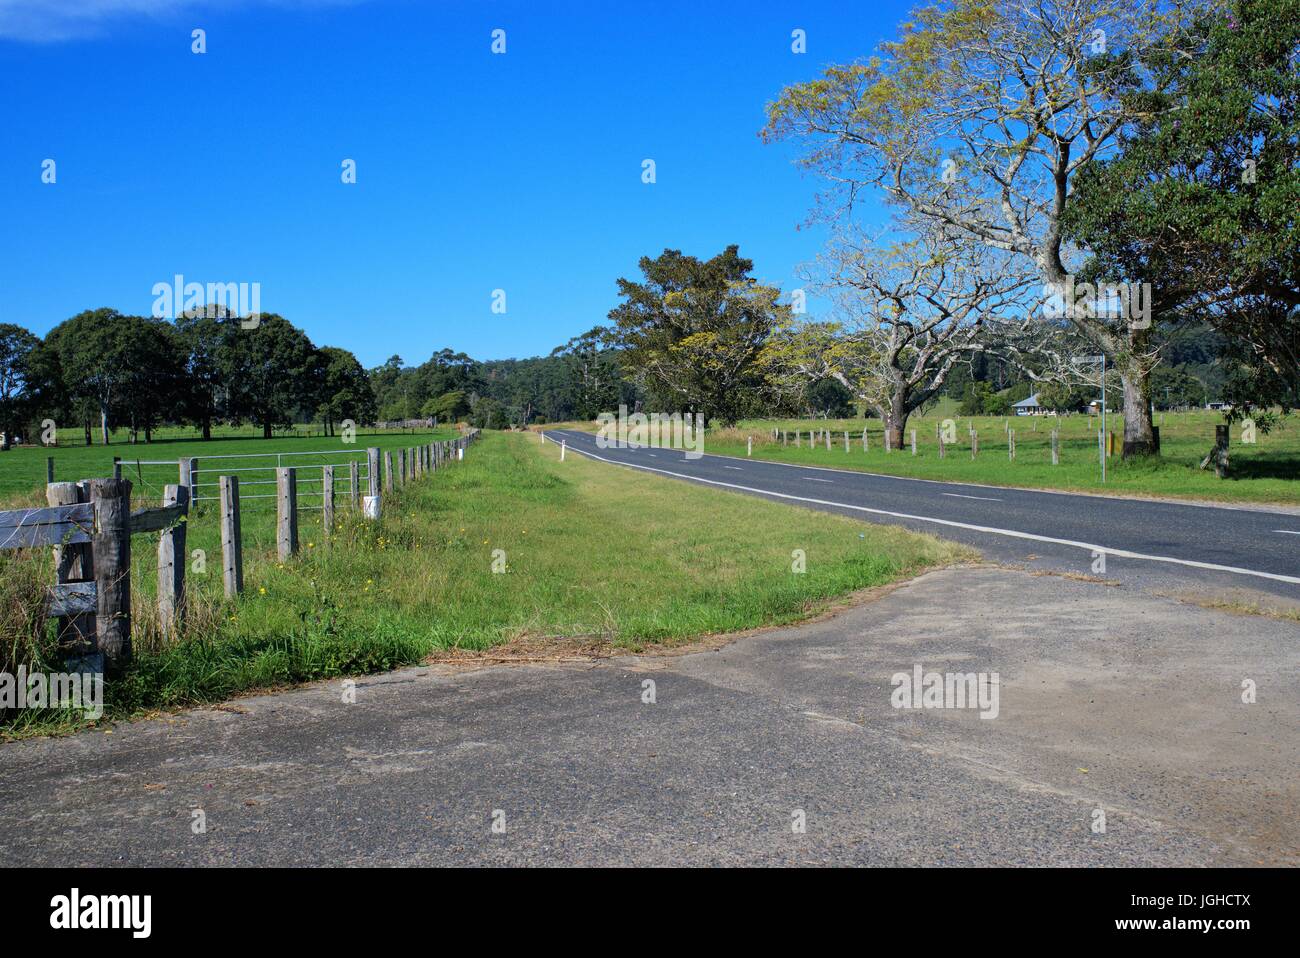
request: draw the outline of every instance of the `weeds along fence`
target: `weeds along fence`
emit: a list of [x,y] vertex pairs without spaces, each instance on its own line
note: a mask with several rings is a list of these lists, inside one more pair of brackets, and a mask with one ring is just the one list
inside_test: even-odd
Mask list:
[[[222,456],[136,463],[137,468],[171,466],[178,481],[162,485],[160,505],[132,509],[133,483],[120,460],[114,460],[112,477],[47,483],[47,507],[0,512],[0,550],[52,546],[56,577],[46,597],[48,615],[55,619],[60,653],[70,671],[118,674],[131,662],[131,544],[133,535],[157,532],[157,596],[159,625],[165,634],[177,634],[184,623],[188,531],[204,511],[219,522],[224,596],[231,600],[243,592],[243,501],[274,501],[276,555],[284,563],[299,551],[299,518],[304,509],[318,509],[326,535],[334,527],[338,497],[369,520],[380,519],[384,495],[464,457],[465,450],[480,436],[476,429],[456,439],[430,442],[394,451],[372,448],[357,452],[365,458],[340,458],[339,452],[262,454],[276,463],[238,464],[260,456]],[[306,484],[316,502],[305,506],[300,500],[300,486]],[[294,465],[306,456],[330,456],[334,461]]]

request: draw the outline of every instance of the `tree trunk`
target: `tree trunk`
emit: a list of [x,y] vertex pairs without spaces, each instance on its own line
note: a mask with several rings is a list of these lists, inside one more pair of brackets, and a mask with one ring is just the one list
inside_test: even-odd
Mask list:
[[903,447],[905,429],[909,414],[905,398],[901,395],[896,395],[891,400],[890,408],[881,411],[888,448],[895,452]]
[[83,423],[84,429],[85,443],[87,447],[92,446],[92,428],[90,420],[86,419]]
[[263,422],[263,438],[268,439],[272,438],[272,426],[270,420],[268,419]]
[[100,425],[101,431],[102,444],[106,446],[109,444],[109,433],[107,423],[107,410],[101,407],[101,421]]
[[1133,456],[1147,456],[1156,455],[1150,395],[1150,371],[1136,362],[1129,367],[1120,369],[1124,396],[1124,430],[1122,456],[1127,459]]

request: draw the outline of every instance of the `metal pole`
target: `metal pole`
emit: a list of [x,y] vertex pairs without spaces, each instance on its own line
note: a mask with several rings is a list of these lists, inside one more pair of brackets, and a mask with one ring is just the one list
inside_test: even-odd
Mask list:
[[1106,450],[1105,446],[1107,405],[1105,375],[1106,370],[1105,357],[1104,352],[1101,356],[1101,384],[1102,406],[1102,432],[1103,440],[1101,462],[1101,478],[1103,485],[1106,481]]

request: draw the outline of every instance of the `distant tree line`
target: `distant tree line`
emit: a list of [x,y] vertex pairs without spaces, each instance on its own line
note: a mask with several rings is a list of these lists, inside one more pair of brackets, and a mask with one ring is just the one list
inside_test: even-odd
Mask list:
[[15,324],[0,324],[0,430],[7,450],[16,434],[39,435],[43,421],[52,420],[59,429],[79,428],[87,444],[108,442],[112,430],[127,428],[131,442],[152,440],[154,430],[164,425],[191,425],[210,439],[214,424],[255,424],[266,438],[276,429],[305,421],[319,421],[327,435],[344,419],[366,424],[376,418],[375,396],[368,374],[351,352],[334,346],[316,347],[302,331],[275,313],[244,321],[219,307],[181,316],[176,322],[123,314],[111,308],[88,310],[58,324],[43,339]]

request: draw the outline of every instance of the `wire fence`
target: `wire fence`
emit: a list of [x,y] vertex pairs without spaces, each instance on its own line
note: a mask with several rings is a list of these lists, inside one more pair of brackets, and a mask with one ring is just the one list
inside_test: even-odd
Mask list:
[[276,469],[291,466],[296,469],[300,497],[315,498],[321,501],[301,503],[300,509],[323,509],[324,487],[324,469],[329,466],[349,471],[342,477],[344,482],[350,482],[351,471],[355,466],[358,489],[365,489],[369,485],[370,474],[367,454],[364,448],[352,451],[336,449],[329,450],[267,453],[226,454],[164,460],[151,460],[114,458],[114,469],[135,482],[143,498],[160,494],[165,485],[178,482],[191,490],[191,501],[199,508],[205,503],[219,501],[220,477],[238,475],[241,488],[268,486],[273,488],[266,492],[251,491],[240,496],[243,501],[275,499]]

